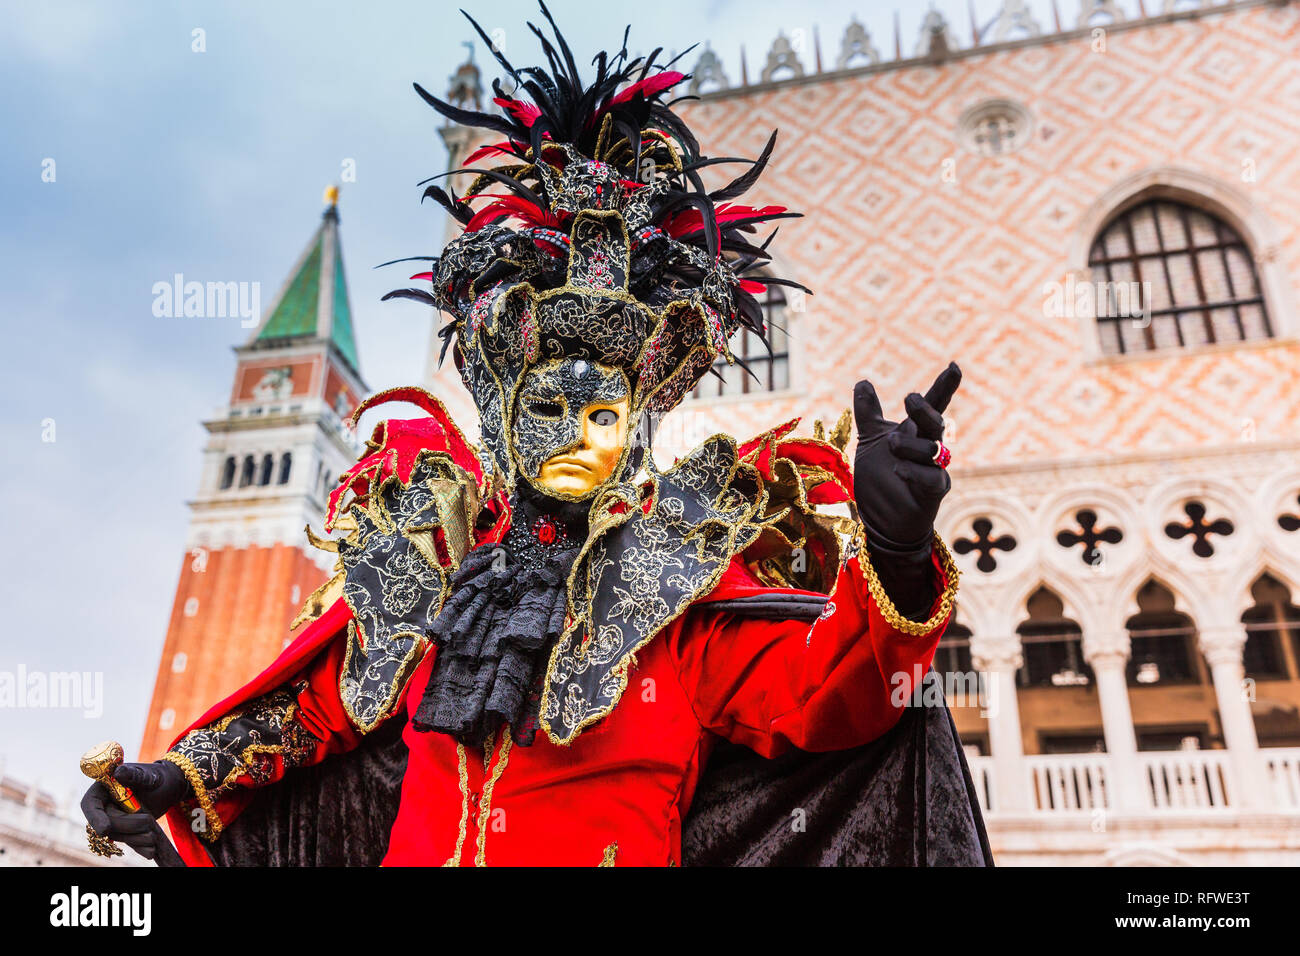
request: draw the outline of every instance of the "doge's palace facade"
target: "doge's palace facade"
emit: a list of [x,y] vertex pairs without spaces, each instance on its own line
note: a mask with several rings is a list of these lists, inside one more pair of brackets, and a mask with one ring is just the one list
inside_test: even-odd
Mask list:
[[[1294,3],[1058,2],[1050,22],[1038,22],[1024,3],[980,4],[979,38],[931,13],[917,38],[873,37],[859,24],[819,24],[812,43],[778,35],[768,53],[738,61],[707,48],[693,70],[700,100],[680,108],[712,155],[757,156],[772,128],[781,131],[760,200],[802,211],[776,238],[774,270],[815,291],[770,303],[771,318],[788,330],[748,383],[732,369],[657,425],[656,452],[662,462],[718,430],[748,437],[798,415],[835,422],[860,377],[872,379],[891,414],[954,358],[966,375],[949,415],[953,484],[938,527],[964,573],[958,609],[935,668],[978,678],[980,690],[950,680],[950,703],[967,746],[1001,864],[1300,863],[1300,188],[1300,6]],[[473,420],[453,368],[429,375],[460,420]],[[455,154],[463,130],[444,131]]]

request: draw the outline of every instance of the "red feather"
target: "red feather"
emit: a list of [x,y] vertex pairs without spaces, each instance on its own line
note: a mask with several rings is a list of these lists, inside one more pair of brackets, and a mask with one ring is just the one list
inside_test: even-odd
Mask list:
[[500,143],[485,145],[475,151],[463,162],[462,166],[469,166],[480,159],[486,156],[494,153],[510,155],[510,141],[504,141]]
[[540,109],[536,106],[519,100],[497,97],[492,101],[497,105],[508,111],[525,126],[530,128],[541,114]]
[[493,197],[497,200],[479,210],[465,227],[465,232],[474,232],[503,215],[516,218],[535,226],[557,229],[563,228],[561,220],[551,212],[521,197],[513,196]]
[[[787,208],[779,206],[766,206],[759,208],[723,203],[715,209],[715,218],[719,227],[729,222],[756,217],[768,217],[785,212]],[[678,238],[704,228],[702,214],[695,208],[687,208],[671,217],[662,227],[669,235]]]
[[609,106],[617,105],[630,100],[639,92],[649,99],[658,93],[670,88],[685,79],[685,74],[675,71],[665,71],[649,77],[624,89],[610,100]]

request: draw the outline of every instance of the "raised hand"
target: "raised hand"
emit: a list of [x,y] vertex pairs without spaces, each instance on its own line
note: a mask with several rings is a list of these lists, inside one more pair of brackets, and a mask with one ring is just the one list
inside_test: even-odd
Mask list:
[[898,424],[885,419],[875,388],[866,379],[856,383],[854,395],[854,414],[859,433],[854,463],[854,494],[868,544],[888,553],[928,552],[939,504],[951,485],[947,471],[934,460],[944,431],[943,415],[961,380],[961,370],[951,362],[938,376],[924,397],[914,391],[905,398],[906,419]]
[[93,783],[82,798],[81,808],[88,823],[99,835],[125,844],[146,859],[163,861],[174,857],[180,866],[178,854],[155,820],[190,794],[188,784],[180,768],[166,760],[152,763],[124,763],[112,772],[115,779],[130,789],[143,808],[131,813],[120,807],[106,786],[99,782]]

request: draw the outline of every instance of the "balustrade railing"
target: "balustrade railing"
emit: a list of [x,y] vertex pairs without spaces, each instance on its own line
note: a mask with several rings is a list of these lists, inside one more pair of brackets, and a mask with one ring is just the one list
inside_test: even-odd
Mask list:
[[[1148,812],[1158,814],[1184,811],[1211,812],[1231,810],[1239,803],[1232,792],[1229,756],[1225,750],[1141,752],[1137,755]],[[1084,814],[1111,807],[1112,763],[1108,754],[1027,755],[1023,759],[1031,812],[1047,814]],[[1260,752],[1272,790],[1274,808],[1285,811],[1300,810],[1300,748],[1262,748]],[[967,759],[982,810],[987,814],[997,814],[997,771],[995,757],[978,756]]]
[[1227,808],[1230,804],[1226,750],[1214,751],[1176,751],[1139,753],[1138,757],[1152,808],[1158,811],[1171,810],[1203,810]]

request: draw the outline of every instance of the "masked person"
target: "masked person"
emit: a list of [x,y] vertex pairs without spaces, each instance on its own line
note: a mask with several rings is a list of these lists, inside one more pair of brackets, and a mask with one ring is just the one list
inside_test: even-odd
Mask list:
[[161,837],[153,817],[166,814],[179,850],[190,864],[671,865],[698,863],[984,864],[992,861],[952,721],[925,675],[951,612],[958,575],[932,524],[949,483],[942,414],[961,376],[950,364],[926,395],[908,395],[904,422],[886,422],[871,384],[860,381],[853,399],[859,435],[852,474],[844,455],[847,416],[830,440],[791,437],[795,421],[745,443],[718,434],[663,470],[644,447],[642,422],[675,407],[743,330],[767,332],[755,293],[783,280],[758,272],[769,260],[755,228],[788,212],[732,202],[757,182],[776,140],[732,183],[707,192],[698,171],[713,164],[664,99],[686,77],[626,53],[596,56],[594,82],[585,83],[553,21],[544,67],[518,70],[497,54],[516,91],[496,90],[501,115],[463,111],[415,88],[444,117],[501,133],[502,141],[471,156],[467,191],[427,189],[465,228],[419,279],[433,287],[392,293],[433,304],[452,318],[442,333],[480,415],[481,448],[467,442],[434,397],[416,388],[378,394],[356,411],[398,399],[422,406],[424,417],[384,421],[331,497],[325,529],[338,532],[339,574],[309,602],[324,610],[266,672],[195,722],[158,763],[117,769],[145,809],[121,812],[97,783],[83,802],[91,826],[152,856]]

